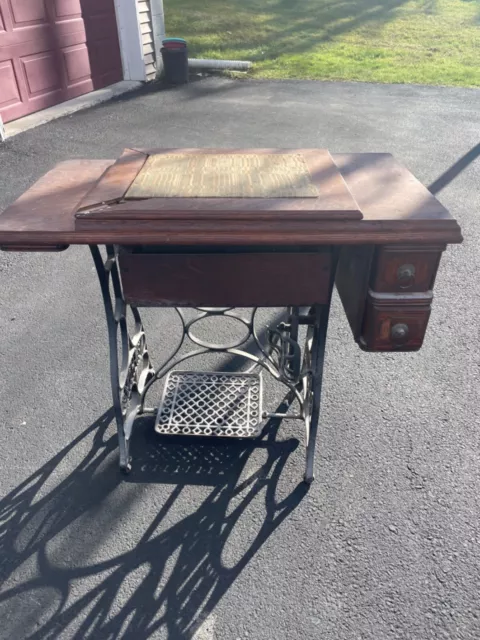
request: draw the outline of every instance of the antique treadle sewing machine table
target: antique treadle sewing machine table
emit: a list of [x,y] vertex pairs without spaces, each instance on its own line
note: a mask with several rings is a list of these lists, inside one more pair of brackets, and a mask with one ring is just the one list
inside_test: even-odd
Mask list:
[[[216,149],[126,149],[118,160],[74,160],[61,163],[44,176],[0,216],[0,247],[10,251],[62,251],[72,244],[89,245],[100,282],[109,334],[111,384],[118,432],[121,470],[130,471],[130,444],[135,418],[145,412],[145,396],[155,383],[163,379],[163,397],[156,411],[155,429],[162,434],[243,437],[256,437],[269,417],[303,419],[307,430],[306,483],[313,480],[314,451],[319,417],[325,343],[332,290],[335,283],[356,342],[365,351],[412,351],[421,348],[430,313],[433,287],[442,252],[448,244],[462,242],[461,229],[446,209],[403,167],[388,154],[332,155],[321,149]],[[175,307],[183,327],[182,337],[168,360],[155,368],[151,361],[138,308],[145,307]],[[245,337],[227,344],[214,344],[199,338],[194,331],[195,323],[212,316],[237,320],[245,327]],[[233,373],[189,370],[189,358],[214,351],[243,357],[249,368]],[[289,409],[284,414],[269,410],[262,403],[262,379],[269,375],[285,386]],[[260,338],[255,321],[258,307],[285,307],[284,319],[268,329],[267,338]],[[196,316],[189,320],[188,308],[196,310]]]

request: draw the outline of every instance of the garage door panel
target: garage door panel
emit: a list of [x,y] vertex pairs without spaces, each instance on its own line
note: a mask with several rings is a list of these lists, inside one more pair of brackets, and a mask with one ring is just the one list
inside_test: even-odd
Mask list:
[[94,15],[107,13],[111,14],[114,3],[114,0],[82,0],[83,13],[89,17],[96,16]]
[[91,75],[91,70],[88,50],[86,45],[80,45],[63,51],[65,70],[69,85],[77,83],[82,80],[89,79]]
[[116,25],[112,24],[108,14],[97,14],[90,17],[88,21],[86,21],[86,27],[88,30],[89,39],[96,42],[109,38],[117,38],[117,32]]
[[94,90],[94,86],[93,81],[91,77],[87,77],[77,81],[73,84],[69,85],[68,90],[68,98],[66,99],[71,99],[92,91]]
[[0,0],[0,116],[6,122],[120,80],[123,76],[113,0]]
[[8,0],[8,4],[10,9],[10,14],[12,17],[12,25],[14,29],[40,24],[48,22],[48,18],[44,0]]
[[28,40],[20,40],[17,33],[11,31],[4,34],[0,34],[0,60],[11,59],[18,60],[22,57],[45,51],[51,50],[55,41],[49,25],[42,25],[34,28],[35,33],[35,37]]
[[[43,93],[37,96],[33,97],[28,101],[29,109],[28,113],[37,111],[51,107],[65,100],[66,91],[60,88],[59,90]],[[22,103],[22,112],[19,114],[14,108],[12,111],[10,120],[24,116],[24,103]],[[8,110],[7,115],[8,117]]]
[[41,94],[62,89],[62,79],[57,57],[55,51],[50,51],[22,58],[21,61],[25,76],[27,87],[29,97],[35,97]]
[[55,91],[44,93],[31,99],[31,103],[36,111],[50,107],[68,99],[71,99],[93,90],[93,84],[90,78],[88,78],[72,86],[67,89],[63,88]]
[[107,38],[103,40],[95,42],[89,49],[91,58],[96,59],[94,73],[95,76],[102,76],[117,69],[114,44],[111,39]]
[[84,22],[80,19],[71,19],[71,20],[56,23],[55,28],[51,30],[55,37],[55,48],[61,49],[67,46],[71,46],[74,44],[86,44],[87,37]]
[[80,0],[53,0],[53,11],[56,19],[65,19],[73,17],[82,18],[82,9],[81,5]]
[[6,0],[0,0],[0,24],[2,28],[0,30],[0,36],[4,37],[3,36],[2,32],[7,31],[12,29],[12,21],[9,13],[7,13],[7,6],[3,4],[6,3]]
[[0,63],[0,86],[2,90],[0,93],[0,109],[19,103],[21,99],[18,88],[18,85],[12,60],[7,60]]

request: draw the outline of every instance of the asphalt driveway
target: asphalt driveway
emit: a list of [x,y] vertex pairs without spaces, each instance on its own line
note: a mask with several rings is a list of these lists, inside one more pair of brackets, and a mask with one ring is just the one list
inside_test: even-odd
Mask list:
[[[10,640],[155,638],[211,640],[348,640],[435,639],[478,640],[480,634],[480,287],[479,164],[477,160],[438,195],[462,225],[466,243],[446,251],[438,275],[434,308],[424,347],[418,354],[366,355],[355,346],[337,297],[332,312],[315,482],[307,493],[302,484],[304,435],[298,424],[286,424],[262,443],[184,444],[156,440],[148,422],[139,423],[133,443],[137,463],[127,481],[118,473],[109,384],[106,330],[97,282],[87,249],[74,247],[61,254],[0,254],[0,495],[0,639]],[[209,79],[175,91],[146,90],[32,130],[0,145],[0,210],[56,163],[67,158],[112,158],[127,146],[203,147],[325,147],[334,152],[389,151],[428,185],[480,141],[480,90],[304,82],[239,82]],[[145,314],[153,354],[167,350],[176,330],[168,312]]]

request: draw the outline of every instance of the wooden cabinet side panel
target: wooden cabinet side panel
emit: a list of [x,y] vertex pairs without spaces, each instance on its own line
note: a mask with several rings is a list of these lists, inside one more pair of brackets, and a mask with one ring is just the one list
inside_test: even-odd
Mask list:
[[370,245],[357,245],[355,246],[345,246],[341,248],[338,261],[335,284],[352,331],[355,341],[360,338],[369,285],[370,273],[374,251],[374,247]]

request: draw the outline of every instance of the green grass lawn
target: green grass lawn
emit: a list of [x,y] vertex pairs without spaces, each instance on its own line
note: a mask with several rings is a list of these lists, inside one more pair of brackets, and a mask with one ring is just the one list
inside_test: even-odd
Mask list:
[[167,35],[185,37],[188,41],[190,55],[197,57],[252,60],[255,64],[251,75],[266,78],[299,78],[475,86],[480,86],[480,0],[164,0]]

